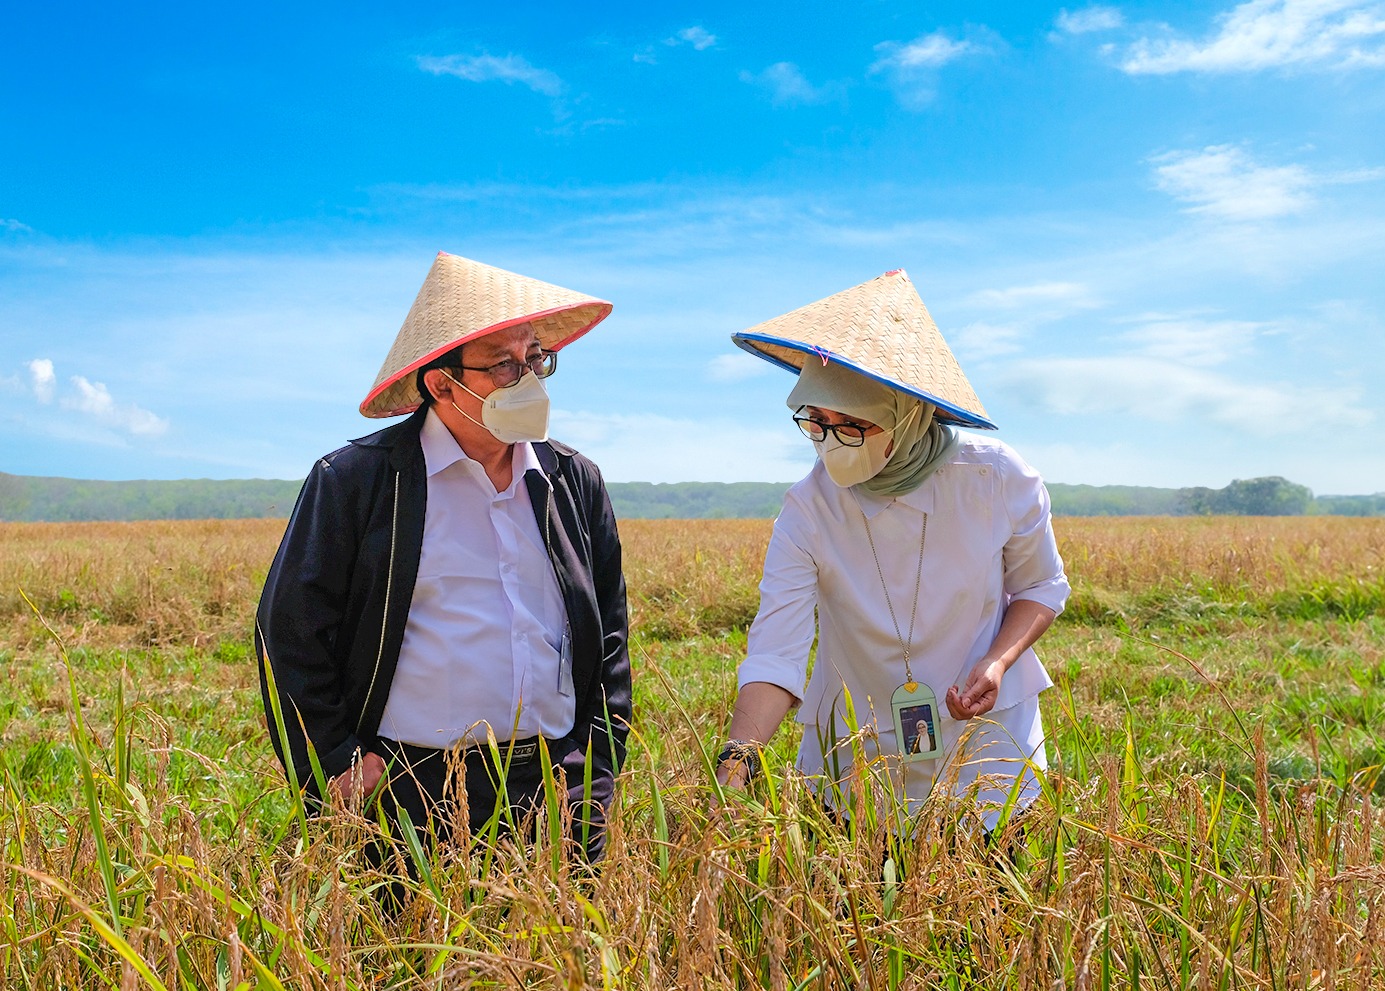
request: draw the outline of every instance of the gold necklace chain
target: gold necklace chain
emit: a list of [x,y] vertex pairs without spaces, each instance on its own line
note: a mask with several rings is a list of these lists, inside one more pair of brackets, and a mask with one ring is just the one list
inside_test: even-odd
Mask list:
[[873,539],[869,519],[862,509],[862,515],[873,557],[875,561],[888,608],[903,655],[907,681],[911,685],[916,683],[911,671],[910,660],[910,647],[912,643],[917,615],[917,606],[920,594],[922,565],[926,536],[928,514],[924,512],[913,604],[910,617],[909,637],[907,643],[902,635]]

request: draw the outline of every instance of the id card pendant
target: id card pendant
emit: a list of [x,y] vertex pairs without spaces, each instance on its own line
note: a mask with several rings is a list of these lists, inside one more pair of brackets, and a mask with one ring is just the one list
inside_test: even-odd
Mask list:
[[564,631],[561,641],[559,656],[559,676],[557,688],[559,695],[565,698],[574,697],[575,691],[573,673],[573,647],[570,627]]
[[937,699],[933,690],[926,684],[910,681],[896,689],[891,700],[894,728],[904,762],[933,759],[942,755]]

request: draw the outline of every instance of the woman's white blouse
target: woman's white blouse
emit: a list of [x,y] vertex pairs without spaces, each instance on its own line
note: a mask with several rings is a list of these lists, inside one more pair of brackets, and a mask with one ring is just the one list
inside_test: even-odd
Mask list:
[[[805,731],[798,766],[812,774],[823,766],[819,742],[831,722],[839,739],[848,735],[841,690],[849,689],[858,725],[875,724],[881,753],[898,753],[890,712],[891,695],[906,680],[904,661],[864,522],[867,516],[902,637],[908,637],[925,515],[927,528],[911,655],[912,674],[935,691],[940,704],[944,738],[954,738],[961,728],[951,723],[943,699],[949,685],[961,685],[996,637],[1009,601],[1028,599],[1061,613],[1070,591],[1051,526],[1049,498],[1039,475],[1003,442],[964,433],[952,458],[913,492],[893,500],[834,485],[820,462],[788,492],[767,550],[758,614],[749,632],[747,656],[738,670],[739,685],[767,681],[801,699],[797,720],[819,731]],[[1005,713],[1053,684],[1032,648],[1008,670],[990,720],[1005,725]],[[818,649],[810,680],[807,671],[815,635]]]

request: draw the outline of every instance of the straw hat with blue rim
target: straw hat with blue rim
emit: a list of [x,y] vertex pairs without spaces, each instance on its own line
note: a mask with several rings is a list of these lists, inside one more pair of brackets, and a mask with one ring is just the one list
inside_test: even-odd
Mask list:
[[833,362],[883,384],[936,405],[935,420],[971,428],[996,429],[904,270],[896,270],[755,326],[731,337],[738,347],[798,374],[806,361]]

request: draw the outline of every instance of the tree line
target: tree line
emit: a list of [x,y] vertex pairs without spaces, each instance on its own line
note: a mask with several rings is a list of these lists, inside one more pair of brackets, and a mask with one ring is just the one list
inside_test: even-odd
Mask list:
[[[257,479],[237,480],[99,481],[0,474],[0,521],[105,521],[171,519],[286,518],[292,510],[301,481]],[[1048,484],[1056,516],[1207,515],[1320,515],[1385,516],[1385,494],[1350,496],[1315,496],[1309,488],[1277,476],[1233,481],[1222,489]],[[616,516],[629,519],[773,518],[777,513],[790,483],[625,482],[608,484]]]

